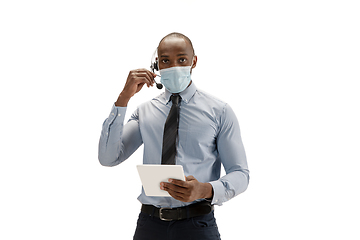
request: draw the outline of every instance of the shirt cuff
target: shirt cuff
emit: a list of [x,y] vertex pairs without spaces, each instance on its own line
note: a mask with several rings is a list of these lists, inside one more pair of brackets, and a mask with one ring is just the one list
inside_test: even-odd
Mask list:
[[127,107],[119,107],[115,106],[115,103],[112,108],[108,118],[109,122],[110,125],[116,118],[121,117],[123,119],[124,119]]
[[124,121],[126,110],[128,108],[124,107],[116,107],[115,104],[114,104],[108,117],[104,124],[105,124],[104,127],[103,131],[105,131],[104,133],[107,137],[110,133],[110,128],[116,128],[122,126],[122,125]]
[[213,198],[211,204],[214,205],[222,205],[222,202],[224,202],[220,199],[223,199],[224,193],[224,189],[223,185],[221,181],[215,181],[211,182],[208,182],[212,185],[213,189]]

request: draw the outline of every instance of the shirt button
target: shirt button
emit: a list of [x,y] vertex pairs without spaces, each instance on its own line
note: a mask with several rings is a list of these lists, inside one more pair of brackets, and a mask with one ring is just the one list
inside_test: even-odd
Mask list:
[[121,115],[122,114],[118,114],[119,118]]
[[114,113],[112,113],[110,114],[114,116]]

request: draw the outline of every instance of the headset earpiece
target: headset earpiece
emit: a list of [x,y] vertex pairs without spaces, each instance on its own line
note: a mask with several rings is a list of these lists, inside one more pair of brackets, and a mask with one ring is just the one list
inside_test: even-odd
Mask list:
[[157,54],[157,49],[156,49],[152,56],[151,62],[151,66],[150,67],[153,72],[155,71],[153,70],[159,71],[158,61],[156,56]]
[[[155,73],[155,69],[157,71],[159,71],[158,61],[156,57],[157,52],[157,48],[153,54],[151,61],[151,65],[150,67],[153,73]],[[156,82],[156,86],[158,89],[162,89],[163,85],[161,83],[157,83],[155,80],[155,77],[154,80],[155,84]],[[158,74],[157,76],[159,76]]]
[[158,66],[158,62],[156,61],[150,64],[152,65],[150,67],[153,72],[155,71],[153,70],[159,71]]
[[158,71],[159,71],[158,64],[158,60],[157,60],[153,63],[154,65],[154,69]]

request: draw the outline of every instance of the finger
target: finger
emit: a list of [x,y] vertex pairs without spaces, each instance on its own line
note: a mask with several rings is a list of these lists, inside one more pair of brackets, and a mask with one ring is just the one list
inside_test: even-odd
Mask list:
[[185,181],[174,179],[169,179],[169,182],[175,185],[182,187],[187,187],[187,183]]
[[189,199],[189,195],[188,195],[174,191],[170,190],[168,190],[168,192],[170,195],[171,196],[175,199],[183,202],[189,202],[193,201],[190,197]]
[[146,77],[146,78],[152,86],[154,82],[154,78],[151,72],[145,69],[144,69],[140,71],[137,72],[139,73],[137,73],[140,78],[140,76],[142,77]]
[[137,84],[142,83],[148,84],[147,85],[149,88],[152,84],[151,80],[148,78],[147,74],[141,73],[142,74],[138,74],[136,77],[135,81]]
[[145,76],[148,82],[149,82],[149,86],[153,86],[154,82],[154,78],[152,76],[149,72],[146,72],[146,76]]
[[150,72],[148,70],[144,69],[138,69],[130,71],[129,75],[132,79],[133,78],[144,76],[149,76],[149,80],[150,79],[152,78],[152,74],[150,74]]
[[146,72],[149,77],[153,86],[154,82],[155,83],[154,79],[156,76],[157,75],[148,70],[146,70]]
[[183,194],[187,193],[187,189],[183,187],[179,186],[169,183],[166,183],[162,186],[164,186],[164,190],[168,191],[166,190],[168,190],[178,193]]
[[165,188],[165,192],[166,190],[170,195],[171,196],[176,199],[182,201],[184,201],[185,200],[187,195],[181,192],[179,192],[173,189],[169,188]]
[[145,72],[135,72],[137,73],[133,74],[133,79],[143,78],[147,80],[145,81],[149,84],[151,84],[153,79],[152,80],[151,74],[149,77],[149,74]]
[[139,69],[138,73],[139,72],[140,73],[144,73],[150,78],[148,78],[152,84],[152,86],[154,82],[154,78],[156,77],[156,74],[155,74],[150,71],[146,69]]
[[166,191],[170,194],[170,196],[177,200],[182,201],[184,202],[184,198],[185,199],[182,194],[180,194],[176,192],[170,190]]

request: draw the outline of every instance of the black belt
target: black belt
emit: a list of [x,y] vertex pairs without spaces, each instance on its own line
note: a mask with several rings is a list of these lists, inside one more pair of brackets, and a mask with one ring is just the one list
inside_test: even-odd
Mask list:
[[201,202],[200,202],[183,207],[175,208],[159,208],[152,205],[144,205],[143,203],[141,210],[142,212],[148,214],[148,215],[157,217],[164,221],[182,220],[183,219],[195,217],[205,215],[210,213],[214,210],[214,206],[209,202],[207,201],[203,201]]

